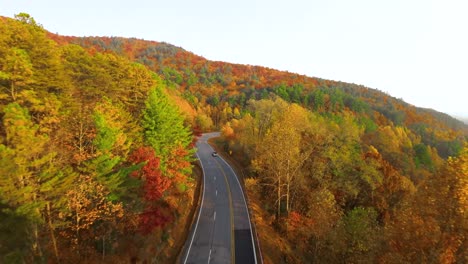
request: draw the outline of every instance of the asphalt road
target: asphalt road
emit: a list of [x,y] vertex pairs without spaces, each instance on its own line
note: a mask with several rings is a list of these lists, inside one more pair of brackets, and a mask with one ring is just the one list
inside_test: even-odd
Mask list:
[[240,184],[232,168],[220,157],[212,157],[213,149],[207,142],[208,138],[219,136],[219,133],[207,133],[200,137],[197,143],[197,156],[202,165],[204,177],[202,199],[199,212],[186,242],[183,253],[180,259],[181,263],[244,263],[242,264],[256,263],[256,255],[249,216],[246,204]]

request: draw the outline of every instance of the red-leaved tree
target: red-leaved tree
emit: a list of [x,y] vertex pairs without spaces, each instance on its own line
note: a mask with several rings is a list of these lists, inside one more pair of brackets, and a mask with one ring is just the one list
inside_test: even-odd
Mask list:
[[163,195],[165,191],[169,188],[171,184],[171,180],[168,178],[163,176],[160,169],[160,160],[155,155],[154,150],[150,147],[140,147],[133,152],[130,157],[130,161],[136,164],[140,163],[145,162],[145,165],[139,170],[132,173],[133,177],[141,178],[144,182],[144,197],[146,201],[156,201],[160,199]]
[[146,234],[151,232],[155,228],[163,225],[169,221],[169,217],[164,215],[160,203],[156,203],[162,199],[164,193],[171,185],[171,180],[167,177],[163,176],[160,169],[160,160],[155,155],[154,150],[150,147],[140,147],[133,152],[130,157],[130,161],[136,164],[144,162],[144,166],[139,170],[132,173],[133,177],[141,178],[144,183],[143,188],[144,192],[145,210],[140,215],[139,223],[141,231]]

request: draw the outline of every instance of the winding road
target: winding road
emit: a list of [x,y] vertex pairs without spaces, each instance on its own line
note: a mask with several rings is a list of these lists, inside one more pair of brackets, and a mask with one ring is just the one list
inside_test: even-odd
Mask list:
[[225,160],[218,156],[213,157],[212,154],[214,150],[207,142],[208,139],[219,136],[219,132],[203,134],[197,142],[197,156],[200,161],[203,171],[204,176],[203,181],[202,198],[199,211],[183,250],[180,260],[180,262],[185,264],[192,263],[196,264],[201,263],[241,263],[246,264],[253,263],[257,263],[254,242],[249,215],[243,192],[238,179],[233,170]]

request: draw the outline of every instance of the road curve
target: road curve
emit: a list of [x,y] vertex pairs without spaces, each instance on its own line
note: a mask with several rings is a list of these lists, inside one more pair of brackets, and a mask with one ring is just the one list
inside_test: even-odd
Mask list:
[[257,263],[253,237],[249,215],[243,192],[238,179],[233,170],[225,160],[220,157],[213,157],[212,154],[214,150],[206,141],[210,138],[219,136],[219,132],[202,134],[197,143],[197,156],[200,161],[203,171],[204,178],[203,179],[202,198],[199,211],[191,231],[185,245],[180,259],[180,263],[187,264],[191,263],[195,264],[202,263]]

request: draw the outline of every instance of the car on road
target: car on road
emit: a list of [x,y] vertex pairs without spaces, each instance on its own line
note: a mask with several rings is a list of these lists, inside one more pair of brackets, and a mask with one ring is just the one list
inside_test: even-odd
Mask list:
[[218,155],[218,154],[215,150],[212,154],[213,157],[217,157]]

